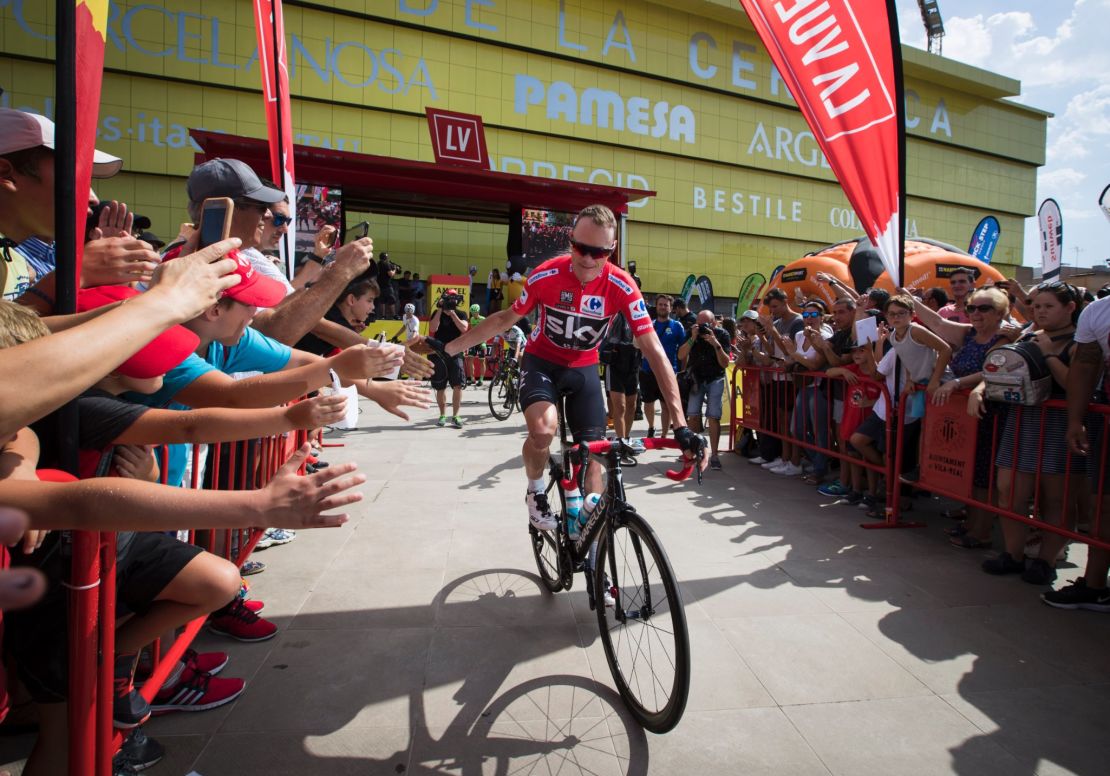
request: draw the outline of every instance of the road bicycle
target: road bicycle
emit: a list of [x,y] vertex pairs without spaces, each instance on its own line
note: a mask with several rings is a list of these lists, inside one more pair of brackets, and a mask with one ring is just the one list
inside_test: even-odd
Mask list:
[[488,392],[488,401],[491,412],[496,419],[505,420],[509,418],[515,408],[519,406],[519,391],[520,371],[518,361],[508,356],[502,359],[489,385]]
[[[647,730],[660,734],[675,728],[683,714],[689,693],[690,675],[689,639],[681,595],[671,566],[655,531],[627,500],[622,478],[621,458],[638,452],[617,439],[569,445],[563,408],[565,391],[557,403],[562,453],[550,457],[546,492],[553,505],[552,490],[558,492],[561,509],[556,529],[542,532],[529,524],[530,538],[540,577],[550,593],[571,589],[576,571],[584,571],[589,605],[596,614],[606,658],[618,691],[633,717]],[[601,498],[575,537],[568,534],[567,490],[583,491],[586,467],[592,457],[605,463],[605,482]],[[696,470],[700,484],[702,451],[679,471],[667,471],[668,478],[681,482]],[[644,449],[677,449],[679,444],[672,439],[644,438]]]

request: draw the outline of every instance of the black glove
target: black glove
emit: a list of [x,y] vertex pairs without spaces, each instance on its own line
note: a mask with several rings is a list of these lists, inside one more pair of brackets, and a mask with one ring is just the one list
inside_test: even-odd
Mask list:
[[425,337],[424,343],[433,350],[433,355],[437,355],[441,358],[445,360],[450,357],[445,353],[445,343],[429,336],[430,337]]
[[689,427],[684,426],[674,430],[674,438],[684,452],[690,452],[696,458],[700,458],[703,453],[707,443],[703,437],[693,432]]

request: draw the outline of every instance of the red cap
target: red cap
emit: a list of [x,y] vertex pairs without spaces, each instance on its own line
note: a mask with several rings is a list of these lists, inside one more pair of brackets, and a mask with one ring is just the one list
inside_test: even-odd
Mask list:
[[236,301],[246,305],[261,308],[272,308],[286,297],[286,288],[279,282],[258,272],[250,260],[237,249],[227,252],[226,258],[236,259],[237,265],[235,272],[240,276],[240,282],[225,291],[224,295]]
[[[115,370],[126,376],[142,379],[160,376],[179,365],[199,346],[200,341],[197,335],[178,324],[166,330],[122,364]],[[139,292],[127,286],[98,286],[78,291],[77,306],[79,313],[135,297]]]
[[74,482],[79,479],[66,471],[54,469],[36,469],[36,475],[39,481],[44,482],[53,482],[57,483]]

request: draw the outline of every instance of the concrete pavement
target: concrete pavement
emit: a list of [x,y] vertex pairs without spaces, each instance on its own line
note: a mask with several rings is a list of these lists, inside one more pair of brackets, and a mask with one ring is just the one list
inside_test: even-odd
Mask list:
[[[552,596],[541,591],[526,534],[519,452],[522,418],[493,421],[479,392],[467,390],[463,431],[435,428],[431,411],[407,425],[364,404],[361,430],[331,436],[346,446],[326,451],[330,461],[356,460],[368,477],[366,499],[343,529],[300,533],[296,542],[256,554],[270,568],[249,581],[281,632],[273,641],[242,646],[204,634],[198,646],[231,651],[227,675],[247,677],[248,689],[236,703],[214,711],[161,717],[146,727],[170,752],[149,774],[252,775],[448,773],[637,774],[1105,774],[1110,747],[1104,721],[1110,708],[1110,616],[1050,609],[1020,579],[988,577],[977,568],[983,554],[950,548],[940,529],[948,524],[926,505],[927,529],[865,532],[859,509],[832,505],[799,481],[778,478],[725,453],[723,472],[707,472],[704,485],[670,483],[662,474],[671,457],[650,452],[626,476],[630,499],[658,530],[682,585],[691,634],[693,678],[689,707],[679,728],[664,736],[645,735],[625,714],[613,686],[579,578],[573,591]],[[1079,575],[1084,553],[1072,547],[1073,568],[1061,569],[1062,579]]]

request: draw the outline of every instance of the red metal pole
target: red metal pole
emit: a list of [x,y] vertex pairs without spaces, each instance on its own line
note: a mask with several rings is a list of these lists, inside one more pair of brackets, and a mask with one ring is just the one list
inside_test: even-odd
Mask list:
[[100,583],[99,544],[100,538],[98,532],[73,531],[73,551],[69,601],[69,687],[68,710],[69,736],[69,776],[96,776],[96,724],[98,587]]

